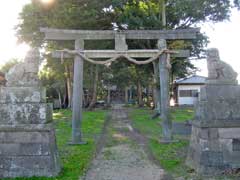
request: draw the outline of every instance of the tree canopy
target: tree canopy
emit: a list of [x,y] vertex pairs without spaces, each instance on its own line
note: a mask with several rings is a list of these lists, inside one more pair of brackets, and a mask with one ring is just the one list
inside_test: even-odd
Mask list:
[[[18,38],[20,42],[25,42],[33,46],[44,46],[47,52],[57,48],[73,48],[73,42],[45,42],[42,33],[40,33],[40,27],[45,27],[65,29],[102,30],[117,29],[139,29],[143,30],[162,29],[176,29],[197,27],[199,23],[209,22],[219,22],[230,19],[231,9],[235,7],[240,8],[240,0],[162,0],[90,0],[73,0],[69,1],[63,0],[56,0],[51,4],[44,4],[39,0],[33,0],[25,6],[19,16],[21,21],[16,28]],[[138,67],[124,62],[120,62],[111,66],[111,70],[107,70],[103,67],[95,71],[101,75],[95,75],[93,65],[85,63],[85,88],[91,89],[94,77],[95,77],[95,83],[100,76],[105,82],[117,83],[121,86],[127,86],[131,84],[141,83],[142,86],[146,86],[152,77],[153,71],[153,66]],[[50,57],[46,56],[48,61],[44,70],[51,73],[42,73],[42,77],[47,84],[47,78],[51,84],[53,80],[61,82],[54,84],[65,91],[59,84],[64,83],[64,81],[72,81],[72,63],[68,62],[61,65]],[[190,49],[193,56],[201,56],[204,49],[207,43],[207,37],[201,33],[196,40],[188,41],[168,41],[168,48],[173,49]],[[194,70],[194,66],[186,59],[179,61],[173,58],[172,63],[173,66],[172,71],[173,76],[183,77]],[[148,48],[146,49],[155,48],[157,41],[128,41],[129,48],[139,49]],[[86,49],[101,49],[113,48],[113,42],[92,42],[86,42]],[[166,16],[167,22],[163,27],[162,8],[164,2],[166,5]],[[71,86],[71,82],[67,82],[68,86]]]

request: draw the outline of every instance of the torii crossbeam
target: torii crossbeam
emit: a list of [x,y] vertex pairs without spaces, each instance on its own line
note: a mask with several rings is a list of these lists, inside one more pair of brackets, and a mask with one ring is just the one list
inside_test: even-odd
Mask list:
[[[151,58],[162,50],[167,49],[166,40],[181,40],[196,39],[200,29],[169,30],[129,30],[123,31],[105,30],[101,31],[83,30],[65,30],[57,29],[41,28],[41,32],[45,33],[45,39],[48,40],[64,41],[75,40],[75,51],[80,53],[89,58],[112,58],[120,54],[125,55],[131,58]],[[73,95],[73,100],[72,131],[72,144],[82,144],[81,124],[82,118],[82,107],[83,85],[83,70],[84,58],[76,54],[64,53],[57,51],[53,53],[53,57],[58,58],[64,57],[69,58],[74,56],[74,72]],[[163,122],[162,124],[163,128],[163,139],[166,143],[172,141],[172,123],[169,117],[169,64],[166,52],[159,57],[159,65],[160,85],[161,89],[160,91],[161,103],[160,101],[162,115],[161,115]],[[126,41],[128,39],[139,39],[158,40],[157,49],[145,50],[129,50]],[[115,50],[84,50],[84,40],[115,40]],[[178,50],[171,56],[178,57],[190,57],[190,52],[186,50]]]

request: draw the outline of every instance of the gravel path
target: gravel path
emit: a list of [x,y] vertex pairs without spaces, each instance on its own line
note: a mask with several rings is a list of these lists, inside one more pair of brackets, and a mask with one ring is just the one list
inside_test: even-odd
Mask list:
[[162,169],[157,165],[150,161],[141,144],[135,141],[132,141],[128,134],[130,134],[134,131],[128,118],[127,111],[123,107],[119,105],[115,105],[112,110],[112,118],[111,122],[109,126],[110,132],[105,146],[94,160],[89,170],[86,175],[85,180],[167,180],[163,169]]

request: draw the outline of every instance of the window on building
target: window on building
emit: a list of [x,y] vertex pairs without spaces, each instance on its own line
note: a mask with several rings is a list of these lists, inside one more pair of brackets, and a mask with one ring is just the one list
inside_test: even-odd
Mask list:
[[198,90],[180,90],[179,92],[179,96],[182,97],[198,97],[199,95]]

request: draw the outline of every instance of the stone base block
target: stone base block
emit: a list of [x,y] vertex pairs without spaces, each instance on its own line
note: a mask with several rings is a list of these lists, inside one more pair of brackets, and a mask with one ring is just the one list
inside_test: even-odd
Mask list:
[[0,103],[45,103],[46,101],[46,89],[41,87],[0,87]]
[[60,171],[60,168],[56,143],[55,132],[51,125],[47,124],[48,125],[14,126],[0,126],[0,178],[28,177],[34,177],[32,176],[43,177],[50,177],[57,176]]
[[4,125],[11,124],[44,124],[48,123],[52,121],[52,104],[40,103],[22,103],[12,104],[6,103],[8,104],[1,104],[0,102],[0,112],[1,116],[0,120],[0,124],[6,124]]
[[193,125],[192,130],[191,140],[188,154],[187,161],[186,160],[187,165],[195,169],[199,173],[205,175],[212,175],[221,174],[235,168],[240,168],[240,127],[228,128],[215,128],[201,127]]
[[215,122],[220,124],[223,123],[227,125],[231,125],[231,123],[240,122],[240,113],[239,109],[240,105],[240,86],[238,85],[208,85],[201,88],[200,100],[197,105],[196,111],[196,115],[195,120],[202,121],[204,121],[206,124]]

